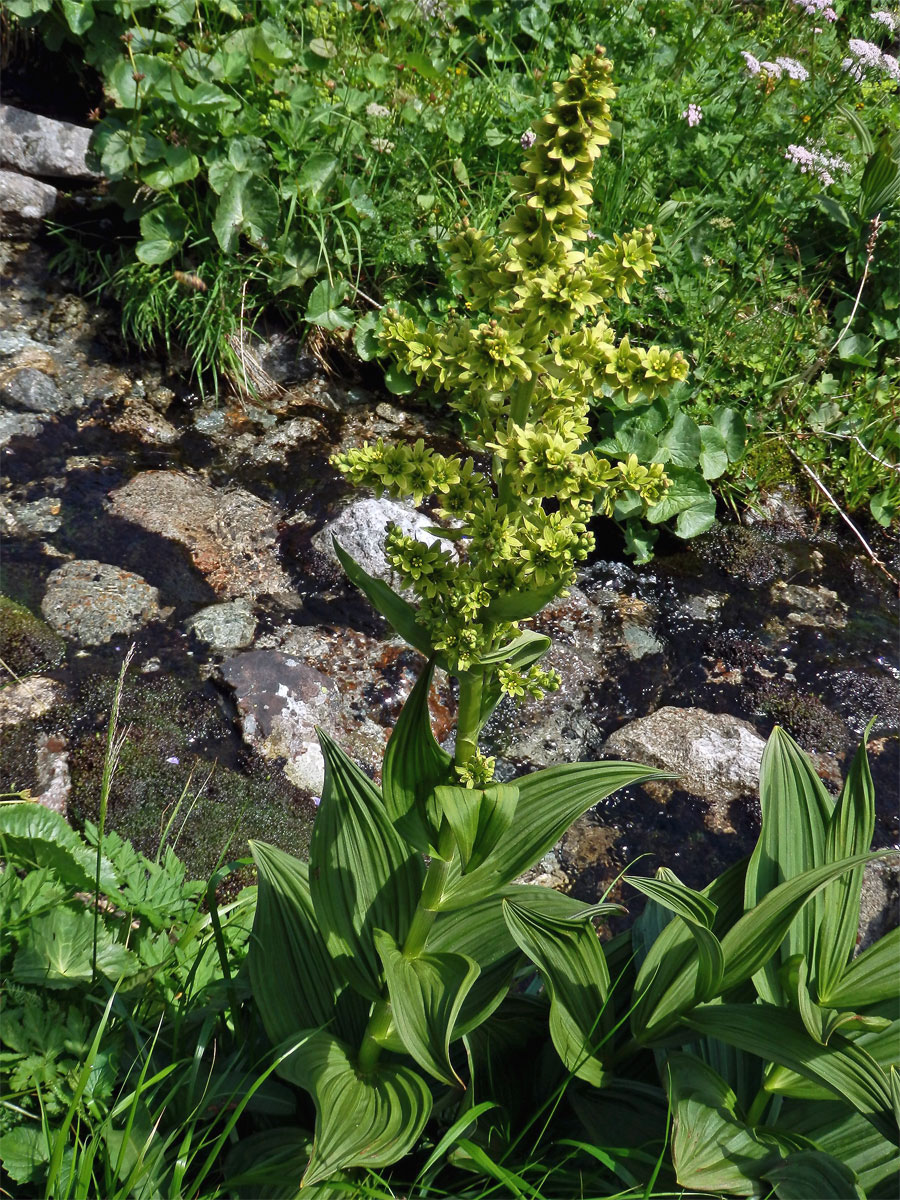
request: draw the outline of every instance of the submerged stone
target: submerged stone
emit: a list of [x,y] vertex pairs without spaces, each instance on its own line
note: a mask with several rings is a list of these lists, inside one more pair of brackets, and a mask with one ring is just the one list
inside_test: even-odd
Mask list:
[[194,615],[187,623],[187,628],[193,631],[217,653],[227,653],[247,647],[252,641],[257,625],[250,601],[244,598],[239,598],[233,601],[206,607]]
[[49,624],[61,634],[87,645],[100,645],[115,635],[133,632],[160,615],[158,591],[138,575],[113,565],[93,560],[76,560],[65,564],[49,574],[42,610]]

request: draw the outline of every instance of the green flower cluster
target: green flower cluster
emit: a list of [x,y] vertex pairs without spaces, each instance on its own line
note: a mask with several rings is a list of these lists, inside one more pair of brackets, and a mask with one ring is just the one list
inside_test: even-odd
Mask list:
[[[476,471],[475,460],[437,454],[420,442],[392,447],[380,441],[336,456],[334,462],[352,482],[419,504],[426,496],[436,496],[438,517],[455,523],[448,533],[458,552],[453,556],[438,544],[426,546],[392,528],[387,539],[387,559],[419,600],[418,622],[454,672],[467,672],[517,632],[517,622],[531,616],[574,582],[576,566],[595,545],[587,524],[597,511],[609,514],[618,499],[649,507],[663,497],[669,482],[660,463],[612,462],[583,447],[588,431],[588,403],[602,389],[630,399],[657,395],[687,374],[683,356],[657,347],[646,350],[617,339],[604,313],[613,294],[627,301],[629,291],[655,264],[652,229],[641,229],[590,250],[588,224],[593,163],[609,139],[609,101],[614,95],[610,63],[599,46],[594,54],[573,59],[570,77],[554,85],[555,102],[535,128],[536,137],[513,184],[517,200],[499,240],[467,225],[447,247],[468,311],[451,313],[443,323],[420,328],[412,318],[388,311],[383,317],[379,338],[383,349],[420,382],[448,393],[474,449],[491,467]],[[508,668],[502,689],[515,696],[549,687],[539,674],[522,675]]]

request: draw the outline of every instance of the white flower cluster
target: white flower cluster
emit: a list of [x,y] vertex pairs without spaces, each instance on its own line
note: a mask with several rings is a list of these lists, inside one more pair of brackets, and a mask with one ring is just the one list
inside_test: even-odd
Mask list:
[[830,4],[830,0],[793,0],[794,3],[801,6],[806,15],[811,16],[820,16],[831,23],[837,20],[837,14]]
[[681,114],[682,119],[686,120],[687,124],[691,127],[698,125],[702,119],[702,110],[700,106],[694,103],[690,103],[687,108]]
[[848,46],[849,56],[843,59],[842,66],[857,82],[862,82],[871,71],[890,76],[895,82],[900,82],[900,62],[892,55],[883,52],[873,43],[860,39],[850,39]]
[[376,118],[388,118],[391,114],[389,108],[377,102],[372,102],[366,106],[366,113],[370,116]]
[[838,156],[828,154],[818,149],[792,144],[787,147],[784,156],[800,168],[801,173],[814,175],[822,185],[828,187],[835,182],[832,172],[837,171],[845,172],[849,170],[849,164],[843,159]]
[[881,10],[870,13],[870,19],[886,27],[889,31],[894,32],[900,30],[900,13]]
[[779,56],[773,61],[759,59],[745,50],[742,54],[749,74],[753,76],[764,74],[776,80],[780,80],[784,74],[790,79],[803,82],[809,78],[809,72],[799,61],[783,56]]

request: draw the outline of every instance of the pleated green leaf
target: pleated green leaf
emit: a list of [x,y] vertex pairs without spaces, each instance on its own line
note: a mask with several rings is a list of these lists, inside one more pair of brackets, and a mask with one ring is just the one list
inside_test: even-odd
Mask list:
[[866,1200],[855,1173],[841,1161],[820,1150],[803,1150],[792,1153],[778,1165],[765,1172],[763,1177],[774,1184],[777,1200],[808,1200],[812,1197],[821,1200]]
[[405,704],[387,745],[382,767],[382,792],[385,808],[391,821],[403,837],[423,852],[437,845],[439,824],[430,817],[428,801],[435,787],[453,781],[452,758],[441,749],[433,735],[428,704],[428,699],[434,665],[431,660],[422,672]]
[[457,786],[442,786],[435,789],[435,798],[440,810],[446,818],[454,834],[463,874],[476,868],[485,862],[513,821],[518,803],[519,789],[515,784],[493,784],[483,788],[468,788]]
[[[267,843],[250,841],[250,846],[258,872],[258,894],[248,958],[253,995],[270,1042],[276,1045],[294,1036],[299,1030],[329,1024],[341,1037],[360,1037],[367,1017],[363,1000],[348,990],[330,957],[317,925],[310,892],[307,864]],[[340,1007],[337,1002],[343,991],[344,997]]]
[[567,1069],[595,1086],[601,1086],[608,1074],[597,1053],[611,1027],[611,1013],[607,1008],[610,984],[608,968],[599,940],[590,922],[554,917],[538,913],[520,902],[504,900],[503,914],[512,937],[541,973],[550,999],[550,1033],[555,1047]]
[[468,1032],[482,1023],[506,996],[514,969],[524,961],[522,952],[510,933],[503,918],[502,901],[507,898],[523,903],[529,911],[556,917],[587,920],[591,913],[600,916],[624,913],[618,905],[590,906],[551,889],[530,885],[509,885],[493,896],[482,899],[465,908],[439,914],[428,936],[426,950],[430,952],[455,951],[476,960],[481,973],[470,989],[457,1020],[455,1036]]
[[890,1000],[897,996],[897,980],[900,969],[900,928],[895,928],[887,933],[850,963],[844,972],[841,980],[822,1003],[830,1007],[860,1008]]
[[457,908],[494,894],[528,868],[558,841],[572,823],[588,809],[617,789],[649,779],[667,778],[671,776],[648,767],[626,762],[584,762],[547,768],[515,780],[519,795],[515,818],[486,861],[463,876],[457,875],[445,891],[441,904],[444,909]]
[[[375,608],[391,625],[401,637],[427,658],[434,656],[434,651],[427,633],[417,620],[416,609],[383,581],[370,575],[342,549],[336,539],[332,539],[336,554],[347,576],[366,596]],[[439,665],[445,666],[442,660],[438,659]]]
[[400,1037],[407,1051],[423,1069],[441,1081],[451,1085],[462,1083],[450,1064],[449,1047],[462,1004],[480,970],[475,961],[460,953],[425,953],[413,958],[406,958],[392,937],[383,931],[375,930],[375,943],[383,964],[393,1016]]
[[[744,914],[720,939],[724,958],[724,970],[719,993],[725,993],[753,975],[756,984],[759,970],[778,952],[793,921],[812,897],[840,874],[866,861],[871,855],[860,855],[835,864],[827,864],[784,882],[763,898],[751,911]],[[633,1015],[633,1029],[638,1040],[651,1041],[665,1035],[677,1025],[678,1016],[691,1008],[697,991],[698,957],[695,949],[676,974],[663,976],[670,981],[663,993],[657,974],[659,955],[648,955],[639,974],[636,987],[639,1002]],[[660,937],[660,942],[669,933],[667,928]],[[785,994],[779,981],[779,997]]]
[[[820,1002],[825,1003],[839,986],[856,943],[864,868],[860,867],[836,880],[823,893],[823,915],[816,948],[815,986]],[[825,861],[835,861],[869,850],[874,832],[875,820],[874,788],[864,740],[855,755],[827,829],[825,849]]]
[[387,929],[400,944],[405,938],[421,889],[425,870],[421,858],[401,839],[388,818],[378,788],[322,730],[317,731],[325,759],[326,771],[322,800],[311,837],[309,883],[316,919],[331,957],[341,975],[368,999],[378,1000],[381,988],[381,968],[374,944],[374,928]]
[[553,644],[550,637],[536,633],[530,630],[523,630],[508,642],[485,654],[478,660],[480,666],[508,664],[519,670],[523,670],[544,656]]
[[[828,794],[808,758],[794,740],[777,726],[767,742],[760,769],[761,830],[748,866],[745,887],[745,908],[750,910],[779,885],[825,863],[826,833],[835,802]],[[816,933],[822,914],[822,901],[819,897],[787,931],[784,946],[765,958],[754,981],[761,998],[771,1003],[778,1003],[784,999],[778,974],[781,964],[795,954],[803,954],[809,963],[814,961]]]
[[778,1163],[786,1151],[771,1137],[752,1130],[738,1117],[736,1096],[724,1079],[708,1065],[692,1055],[675,1053],[667,1056],[664,1077],[668,1087],[673,1119],[672,1156],[678,1183],[685,1188],[722,1195],[723,1193],[747,1196],[760,1194],[759,1180],[764,1171]]
[[[880,1027],[873,1029],[860,1028],[856,1036],[851,1037],[852,1043],[874,1060],[890,1080],[900,1064],[900,1020],[894,1021],[887,1020],[878,1023]],[[818,1083],[787,1067],[780,1066],[770,1070],[767,1075],[766,1087],[769,1091],[794,1098],[823,1100],[829,1098],[829,1091]],[[852,1031],[852,1026],[843,1030],[845,1034]]]
[[327,1180],[338,1171],[355,1166],[377,1168],[391,1165],[410,1151],[415,1144],[430,1114],[433,1101],[427,1082],[412,1069],[402,1065],[382,1064],[370,1075],[360,1075],[345,1043],[325,1032],[319,1032],[308,1038],[283,1064],[282,1073],[311,1093],[317,1112],[312,1155],[300,1185],[302,1189]]
[[[900,1156],[895,1145],[886,1140],[866,1119],[833,1098],[814,1104],[787,1104],[782,1107],[778,1120],[779,1128],[789,1135],[795,1135],[813,1142],[817,1148],[836,1158],[855,1173],[864,1192],[873,1195],[890,1195],[900,1169]],[[884,1181],[889,1186],[887,1191],[876,1190]]]
[[884,1137],[897,1143],[898,1129],[893,1114],[893,1101],[888,1077],[873,1057],[852,1041],[835,1034],[827,1047],[819,1045],[806,1032],[799,1014],[768,1004],[716,1004],[699,1007],[682,1020],[691,1028],[790,1069],[822,1086],[866,1117]]
[[866,1017],[856,1013],[824,1008],[815,1003],[809,990],[807,965],[801,955],[796,958],[788,961],[782,969],[783,986],[790,997],[792,1008],[799,1012],[805,1028],[811,1037],[821,1045],[827,1045],[832,1034],[842,1027],[847,1033],[885,1030],[892,1023],[886,1018],[874,1016]]
[[724,955],[721,944],[712,929],[717,911],[716,905],[708,896],[687,887],[668,869],[660,868],[655,879],[626,876],[627,882],[682,919],[689,929],[696,944],[698,959],[697,981],[694,1002],[699,1003],[712,998],[718,993],[724,973]]

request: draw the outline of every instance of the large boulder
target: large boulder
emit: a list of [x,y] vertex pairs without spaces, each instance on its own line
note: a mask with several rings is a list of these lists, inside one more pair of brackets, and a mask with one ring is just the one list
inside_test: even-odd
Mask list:
[[0,105],[0,165],[10,167],[29,175],[88,179],[97,177],[87,164],[87,153],[91,135],[91,129],[67,122],[55,120],[7,105]]
[[[30,238],[39,233],[44,219],[54,211],[58,197],[57,189],[46,183],[12,171],[0,169],[0,237],[5,239]],[[0,131],[0,144],[2,144],[2,131]]]
[[158,591],[138,575],[113,565],[93,560],[75,560],[66,563],[49,574],[42,606],[44,616],[49,624],[60,633],[83,644],[98,645],[106,642],[115,635],[132,633],[160,615]]
[[[373,497],[354,500],[344,508],[313,537],[313,547],[334,565],[338,562],[333,543],[334,539],[370,575],[381,579],[395,587],[399,586],[399,581],[384,556],[384,541],[388,525],[397,525],[404,535],[412,537],[428,545],[440,540],[426,528],[433,523],[429,518],[410,507],[383,497],[377,499]],[[445,547],[449,548],[450,542],[444,542]]]

